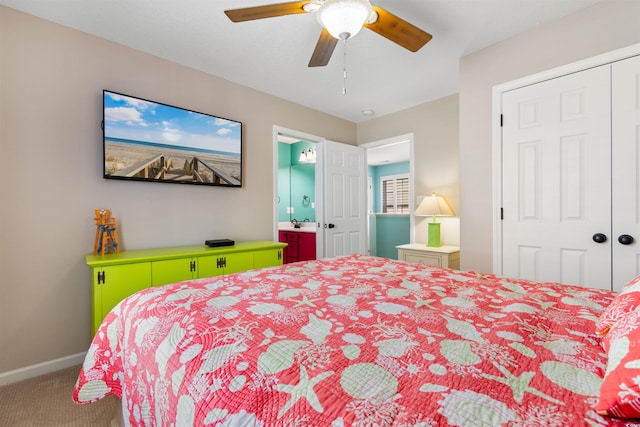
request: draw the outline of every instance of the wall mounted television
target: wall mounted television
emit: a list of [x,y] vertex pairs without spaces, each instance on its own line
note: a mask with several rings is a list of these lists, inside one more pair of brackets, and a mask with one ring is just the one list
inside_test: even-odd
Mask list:
[[103,128],[104,178],[141,181],[234,187],[242,187],[242,123],[240,122],[109,91],[103,89]]

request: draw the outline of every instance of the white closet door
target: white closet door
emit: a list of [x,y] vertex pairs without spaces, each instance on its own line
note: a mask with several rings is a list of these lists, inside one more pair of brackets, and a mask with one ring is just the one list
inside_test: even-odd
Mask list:
[[[640,56],[629,59],[614,63],[612,67],[612,118],[613,172],[612,190],[613,198],[613,230],[612,234],[613,248],[613,289],[619,292],[626,282],[640,274],[640,113]],[[631,244],[623,245],[617,239],[624,235],[632,236],[634,240]]]
[[[502,130],[503,196],[503,274],[507,276],[609,289],[611,285],[611,205],[610,66],[606,65],[504,93],[502,99],[504,124]],[[608,239],[603,243],[596,243],[591,237],[597,233],[603,233]]]

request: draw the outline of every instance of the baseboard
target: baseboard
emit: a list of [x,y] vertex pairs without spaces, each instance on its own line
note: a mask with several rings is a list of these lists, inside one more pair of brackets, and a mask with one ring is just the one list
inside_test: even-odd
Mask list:
[[67,368],[82,364],[85,358],[86,352],[83,352],[72,355],[21,368],[11,371],[0,373],[0,386],[17,382],[32,378]]

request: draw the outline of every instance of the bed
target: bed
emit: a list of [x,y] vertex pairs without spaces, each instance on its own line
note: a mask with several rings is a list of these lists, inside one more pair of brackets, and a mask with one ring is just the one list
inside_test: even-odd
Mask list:
[[[624,334],[612,326],[635,310],[634,301],[615,305],[619,298],[614,292],[548,283],[538,283],[359,255],[351,255],[257,270],[145,289],[124,300],[107,315],[90,345],[73,394],[75,403],[90,403],[112,394],[121,398],[124,423],[135,426],[422,426],[629,426],[634,411],[612,415],[610,402],[603,406],[601,389],[604,377],[614,372],[627,353],[611,367],[610,354]],[[634,397],[627,386],[614,404],[620,409]]]

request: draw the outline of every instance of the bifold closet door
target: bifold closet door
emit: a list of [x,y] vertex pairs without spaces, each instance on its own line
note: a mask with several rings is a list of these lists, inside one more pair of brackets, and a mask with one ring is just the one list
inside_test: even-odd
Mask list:
[[610,66],[606,65],[506,92],[502,96],[503,119],[502,138],[502,192],[503,209],[502,232],[503,275],[533,280],[559,282],[607,289],[611,288],[611,113]]
[[627,281],[640,274],[640,56],[612,63],[612,161],[613,165],[612,186],[613,203],[612,207],[613,225],[612,237],[613,289],[619,292]]

